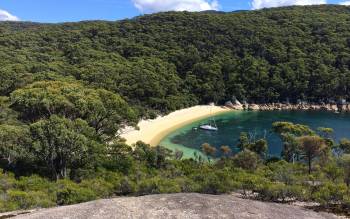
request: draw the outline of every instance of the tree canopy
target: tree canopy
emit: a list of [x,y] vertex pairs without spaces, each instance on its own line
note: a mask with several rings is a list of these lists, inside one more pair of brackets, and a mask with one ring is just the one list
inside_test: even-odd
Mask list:
[[117,93],[130,104],[136,107],[143,116],[154,110],[164,112],[170,111],[199,103],[216,102],[224,102],[234,95],[240,100],[246,100],[252,102],[304,101],[327,102],[340,98],[349,99],[350,35],[349,8],[345,6],[322,5],[312,6],[276,8],[245,12],[225,13],[208,13],[170,12],[153,14],[115,22],[96,21],[58,24],[17,23],[5,22],[0,23],[0,63],[2,67],[0,77],[0,95],[7,95],[16,90],[38,80],[68,77],[78,80],[85,84]]
[[[260,103],[292,101],[334,102],[338,99],[349,99],[350,69],[350,8],[345,6],[323,5],[319,6],[289,7],[227,13],[199,12],[170,12],[147,15],[115,22],[95,21],[55,24],[42,24],[26,22],[0,22],[0,212],[20,209],[44,207],[76,203],[119,195],[141,195],[163,193],[186,192],[218,193],[241,192],[243,196],[255,197],[261,200],[281,202],[294,200],[318,202],[329,210],[338,209],[350,216],[350,142],[347,138],[336,143],[333,130],[323,126],[316,130],[304,125],[285,122],[275,122],[271,129],[280,136],[283,144],[282,157],[267,157],[268,145],[267,139],[257,139],[247,133],[241,133],[237,146],[240,152],[223,145],[220,150],[201,141],[203,154],[197,150],[191,159],[184,159],[186,151],[171,151],[160,146],[154,147],[138,141],[135,145],[128,145],[118,135],[121,128],[135,125],[139,118],[147,118],[197,104],[212,102],[222,103],[234,96],[243,101]],[[208,163],[203,159],[202,155],[208,156]],[[219,160],[213,155],[222,155]]]
[[41,118],[48,118],[53,115],[60,115],[70,119],[75,119],[80,118],[85,120],[89,125],[95,129],[96,134],[112,137],[116,134],[119,129],[128,125],[135,125],[138,120],[134,112],[122,98],[118,95],[103,89],[91,89],[77,83],[70,83],[59,81],[42,81],[36,82],[22,89],[17,90],[11,94],[12,107],[21,113],[22,119],[33,122]]

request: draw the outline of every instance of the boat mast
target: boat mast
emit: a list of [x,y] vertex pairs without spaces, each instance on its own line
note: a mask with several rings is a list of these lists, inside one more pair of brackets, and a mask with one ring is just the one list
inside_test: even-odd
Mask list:
[[212,115],[212,119],[214,123],[214,127],[217,128],[216,122],[214,117],[212,113],[212,108],[210,108],[210,114]]
[[217,128],[216,122],[214,117],[212,117],[214,122],[214,127]]

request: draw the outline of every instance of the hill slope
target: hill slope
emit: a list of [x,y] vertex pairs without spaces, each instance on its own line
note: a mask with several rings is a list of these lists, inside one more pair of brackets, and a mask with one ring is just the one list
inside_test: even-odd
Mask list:
[[16,23],[0,23],[0,95],[7,95],[15,89],[36,80],[55,79],[70,76],[94,86],[106,88],[122,95],[128,102],[142,109],[154,109],[164,111],[170,111],[187,106],[212,101],[224,101],[234,95],[241,99],[257,102],[271,102],[302,99],[313,101],[327,100],[331,98],[350,98],[350,70],[350,7],[325,5],[318,6],[277,8],[257,11],[225,13],[204,12],[200,13],[176,12],[162,13],[138,17],[133,19],[114,22],[94,21],[88,22],[56,24]]
[[28,214],[20,215],[14,218],[39,219],[78,218],[99,218],[103,219],[110,218],[205,218],[228,218],[251,219],[258,219],[256,218],[267,219],[281,218],[288,219],[336,219],[341,217],[325,213],[318,213],[298,207],[272,203],[266,203],[238,198],[231,195],[222,195],[218,196],[197,194],[172,194],[168,195],[156,195],[139,197],[121,198],[95,201],[82,204],[74,205],[42,210]]

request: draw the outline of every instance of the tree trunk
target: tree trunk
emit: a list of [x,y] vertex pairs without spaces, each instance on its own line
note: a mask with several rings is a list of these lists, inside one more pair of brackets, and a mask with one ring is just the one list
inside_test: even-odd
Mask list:
[[311,156],[308,156],[308,170],[309,174],[311,174],[311,170],[312,160]]

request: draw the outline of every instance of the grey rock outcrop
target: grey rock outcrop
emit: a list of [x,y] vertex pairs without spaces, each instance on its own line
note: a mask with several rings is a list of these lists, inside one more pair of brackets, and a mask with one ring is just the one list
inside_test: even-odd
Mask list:
[[225,104],[226,107],[236,110],[243,110],[243,105],[237,100],[233,101],[235,102],[229,101],[228,100]]
[[326,213],[319,213],[296,206],[286,205],[274,203],[268,203],[244,199],[242,199],[234,195],[220,195],[216,196],[212,195],[196,194],[165,194],[163,195],[155,195],[139,197],[125,197],[106,200],[101,200],[75,205],[40,210],[27,214],[18,215],[16,218],[21,219],[59,219],[63,218],[82,219],[105,219],[114,218],[118,219],[131,218],[149,219],[156,218],[166,219],[167,218],[177,218],[181,219],[186,218],[190,219],[211,218],[250,219],[277,219],[281,218],[286,219],[338,219],[341,217]]
[[243,107],[237,108],[233,107],[233,106],[228,108],[236,109],[240,109],[256,111],[271,111],[286,110],[297,111],[295,110],[310,111],[319,111],[340,112],[350,112],[350,104],[339,105],[335,104],[313,104],[303,103],[295,104],[283,103],[257,104],[251,103],[253,104],[244,104]]

